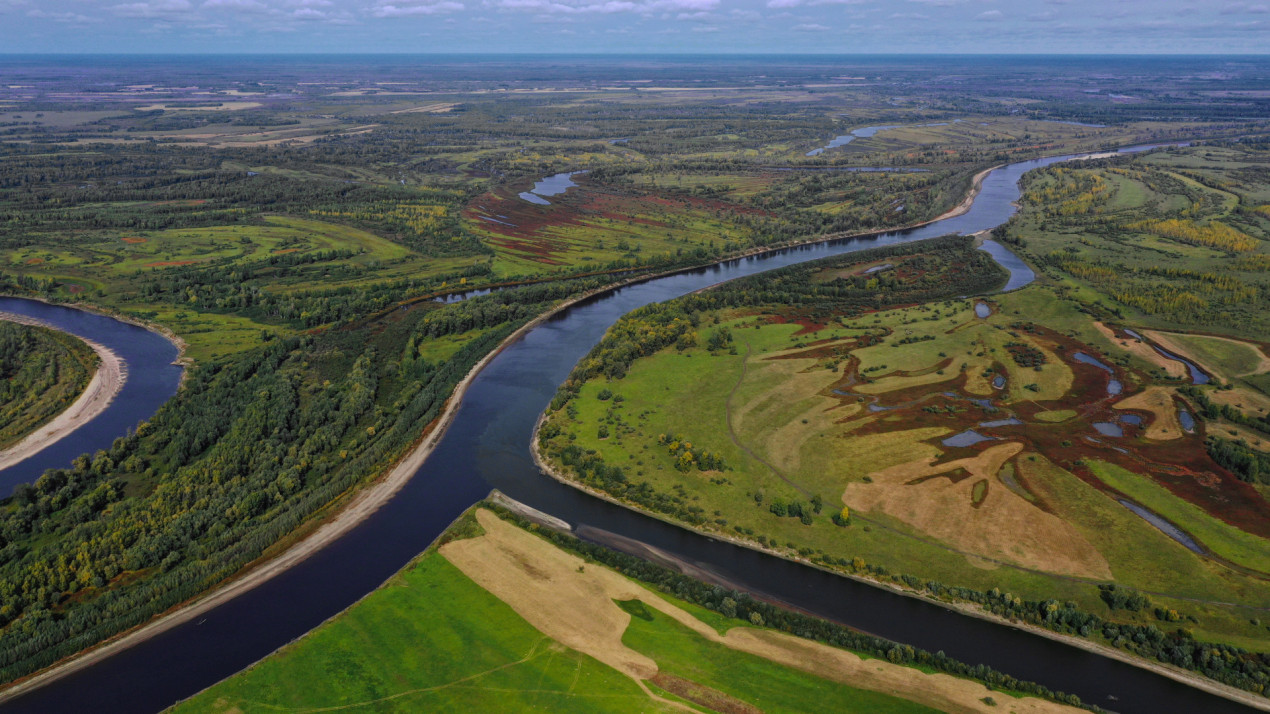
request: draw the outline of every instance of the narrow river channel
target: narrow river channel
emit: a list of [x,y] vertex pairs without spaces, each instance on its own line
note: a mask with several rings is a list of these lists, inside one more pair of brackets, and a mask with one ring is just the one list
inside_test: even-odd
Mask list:
[[564,311],[497,355],[471,384],[455,420],[426,462],[396,496],[339,540],[271,580],[200,617],[6,703],[4,712],[143,712],[159,710],[238,671],[323,622],[380,585],[424,549],[455,517],[492,488],[577,526],[585,525],[649,544],[764,596],[878,635],[1033,680],[1118,712],[1242,712],[1247,708],[1142,669],[1005,626],[958,614],[939,606],[715,540],[595,499],[541,474],[531,459],[528,442],[536,420],[572,367],[620,316],[642,305],[670,299],[719,282],[822,257],[959,232],[972,233],[997,226],[1014,214],[1018,179],[1031,169],[1079,157],[1069,156],[1023,162],[992,171],[969,213],[917,229],[815,244],[738,260],[617,289]]

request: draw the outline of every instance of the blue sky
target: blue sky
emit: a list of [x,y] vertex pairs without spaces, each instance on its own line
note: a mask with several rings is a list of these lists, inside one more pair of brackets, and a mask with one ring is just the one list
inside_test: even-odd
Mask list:
[[901,52],[1002,53],[1270,53],[1270,0],[1243,2],[1176,0],[0,0],[0,52],[677,52],[880,53]]

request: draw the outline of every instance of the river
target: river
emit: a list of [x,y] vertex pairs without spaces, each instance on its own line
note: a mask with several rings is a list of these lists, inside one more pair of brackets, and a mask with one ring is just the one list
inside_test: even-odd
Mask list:
[[177,390],[183,369],[174,363],[178,353],[177,347],[159,333],[103,315],[28,299],[0,297],[0,310],[38,319],[46,324],[73,335],[98,342],[117,354],[126,366],[126,378],[120,391],[104,411],[66,436],[20,462],[0,471],[0,494],[7,497],[18,484],[33,481],[48,468],[67,468],[75,457],[109,448],[115,439],[154,414]]
[[426,548],[459,513],[494,489],[577,526],[584,524],[649,544],[764,596],[878,635],[1036,681],[1124,713],[1176,711],[1243,712],[1245,707],[1133,666],[1025,632],[697,534],[591,497],[541,474],[529,454],[529,441],[537,418],[574,365],[620,316],[644,304],[667,300],[719,282],[817,258],[957,232],[970,234],[997,226],[1014,213],[1018,178],[1028,170],[1075,157],[1057,157],[1018,163],[992,171],[968,213],[917,229],[790,248],[619,288],[564,310],[504,350],[474,379],[451,426],[418,472],[388,503],[335,542],[271,580],[191,621],[17,698],[0,707],[4,712],[142,712],[159,710],[242,669],[323,622],[380,585]]

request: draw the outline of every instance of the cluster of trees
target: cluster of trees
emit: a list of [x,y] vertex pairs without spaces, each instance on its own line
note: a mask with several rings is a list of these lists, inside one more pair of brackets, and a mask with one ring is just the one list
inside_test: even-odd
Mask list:
[[1223,419],[1239,425],[1245,426],[1270,436],[1270,415],[1260,417],[1248,415],[1238,408],[1230,405],[1219,404],[1209,399],[1204,389],[1191,385],[1187,385],[1178,390],[1184,395],[1195,402],[1202,411],[1204,416],[1211,420]]
[[808,503],[798,500],[793,500],[787,503],[779,498],[773,499],[769,502],[768,507],[769,512],[778,517],[787,517],[798,518],[805,525],[812,525],[813,516],[821,513],[823,506],[823,501],[818,494]]
[[1005,343],[1005,347],[1016,364],[1022,367],[1032,367],[1038,369],[1048,361],[1045,354],[1030,344],[1014,341]]
[[1232,440],[1210,435],[1206,439],[1205,444],[1209,455],[1220,465],[1233,473],[1244,482],[1270,484],[1270,454],[1251,448],[1244,439]]
[[695,469],[701,471],[723,471],[728,469],[727,465],[722,455],[707,451],[694,452],[693,443],[671,432],[659,434],[658,443],[666,447],[671,456],[675,458],[675,465],[678,470],[685,472]]
[[[12,680],[141,622],[225,579],[358,483],[381,472],[416,440],[423,425],[435,419],[460,378],[514,329],[555,302],[555,297],[593,285],[585,280],[570,284],[521,288],[450,305],[427,303],[386,324],[347,328],[270,342],[231,360],[192,368],[183,390],[134,433],[116,440],[110,449],[77,458],[71,468],[50,470],[33,484],[19,488],[0,516],[0,679]],[[462,332],[477,324],[486,328],[442,363],[431,362],[406,347],[432,336]],[[492,310],[488,305],[515,305],[515,311]]]
[[[621,498],[653,512],[660,513],[693,525],[704,525],[707,521],[705,510],[677,494],[658,492],[646,481],[631,482],[621,466],[609,464],[594,450],[583,448],[572,443],[567,443],[560,447],[552,449],[551,455],[581,483]],[[558,424],[548,422],[539,432],[540,444],[547,446],[561,432]]]
[[1202,225],[1194,221],[1178,219],[1143,221],[1127,225],[1125,229],[1150,233],[1189,244],[1234,252],[1251,252],[1257,250],[1259,243],[1256,239],[1238,230],[1218,221],[1210,221]]
[[22,325],[0,320],[0,446],[15,441],[71,404],[88,382],[97,357],[88,346],[74,337],[45,328]]

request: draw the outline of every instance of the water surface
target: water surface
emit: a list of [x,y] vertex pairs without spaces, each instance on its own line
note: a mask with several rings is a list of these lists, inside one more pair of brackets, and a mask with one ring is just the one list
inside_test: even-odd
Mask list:
[[68,307],[20,298],[0,297],[0,310],[38,319],[50,326],[73,335],[98,342],[120,356],[127,374],[120,392],[105,410],[77,428],[68,436],[51,444],[28,458],[0,471],[0,497],[7,497],[19,483],[32,482],[49,468],[68,468],[75,457],[111,447],[115,439],[136,428],[139,423],[149,418],[176,393],[183,369],[174,363],[178,355],[177,346],[156,332],[109,317]]
[[393,498],[344,536],[277,577],[186,623],[2,706],[5,712],[154,712],[245,667],[340,612],[393,575],[432,542],[457,515],[493,488],[573,524],[590,524],[664,550],[759,595],[891,639],[997,669],[1104,704],[1114,694],[1116,709],[1124,714],[1170,711],[1239,712],[1244,707],[1145,670],[1003,625],[968,617],[924,600],[907,597],[704,536],[602,501],[542,475],[527,451],[534,424],[572,368],[619,317],[640,306],[677,297],[718,282],[822,257],[958,232],[970,234],[997,226],[1016,211],[1017,179],[1028,170],[1065,160],[1061,157],[1017,163],[991,173],[969,213],[915,230],[801,246],[723,263],[609,291],[562,311],[499,353],[472,382],[451,425],[421,468]]

